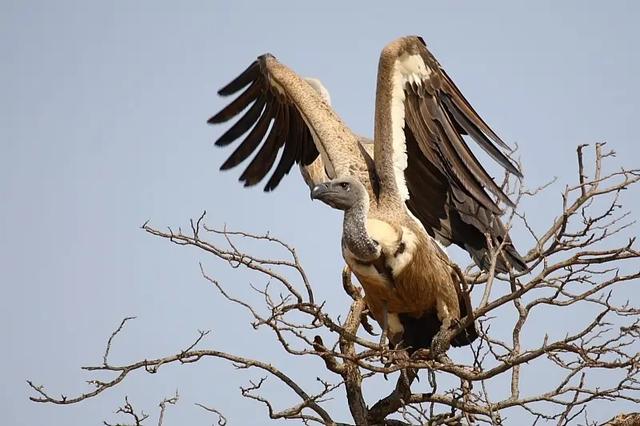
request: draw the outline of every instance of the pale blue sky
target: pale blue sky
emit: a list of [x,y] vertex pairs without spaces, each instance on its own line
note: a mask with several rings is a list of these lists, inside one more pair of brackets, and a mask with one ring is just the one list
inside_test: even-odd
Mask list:
[[[342,312],[346,302],[337,280],[340,269],[338,214],[311,202],[296,170],[275,193],[264,195],[260,189],[245,190],[236,182],[239,172],[218,173],[217,169],[228,153],[211,145],[223,129],[207,127],[204,121],[223,105],[215,91],[267,50],[301,74],[319,77],[330,90],[336,110],[358,133],[371,134],[376,66],[380,49],[397,35],[420,34],[472,103],[505,140],[519,145],[528,186],[534,187],[556,174],[561,182],[539,201],[526,207],[539,227],[548,222],[557,208],[561,186],[575,175],[575,145],[606,140],[618,153],[619,165],[640,165],[636,127],[640,110],[639,2],[633,1],[509,1],[317,2],[190,1],[178,3],[165,1],[40,1],[0,0],[0,266],[2,271],[0,377],[0,411],[7,425],[87,425],[115,419],[112,413],[127,393],[138,406],[155,415],[157,401],[179,389],[183,400],[167,413],[167,424],[210,424],[214,419],[192,404],[197,401],[219,407],[234,424],[254,424],[265,416],[263,406],[239,398],[237,387],[258,374],[239,374],[221,362],[167,369],[156,375],[137,374],[117,389],[78,406],[62,407],[29,403],[25,378],[31,378],[56,393],[75,394],[87,389],[79,366],[99,362],[106,338],[124,315],[138,316],[114,347],[113,358],[123,361],[173,352],[189,343],[197,329],[214,329],[208,345],[248,355],[274,354],[263,346],[269,340],[247,326],[247,315],[229,309],[200,277],[197,261],[204,260],[215,277],[243,292],[247,278],[191,250],[181,249],[148,236],[138,228],[149,217],[156,226],[178,226],[207,209],[208,223],[261,233],[268,230],[296,246],[319,292],[333,312]],[[297,362],[286,360],[276,352],[271,358],[294,375],[306,372]],[[524,253],[530,240],[517,228],[513,238]],[[637,212],[640,207],[637,191],[625,200]],[[599,415],[604,418],[618,409],[604,404]],[[295,401],[286,389],[278,401]],[[558,326],[541,320],[540,330]],[[388,391],[383,387],[373,391],[374,396]]]

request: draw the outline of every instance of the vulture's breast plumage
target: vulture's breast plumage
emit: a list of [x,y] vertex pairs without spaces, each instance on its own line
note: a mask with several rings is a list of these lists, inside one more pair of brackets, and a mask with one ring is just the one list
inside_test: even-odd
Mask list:
[[364,288],[369,307],[375,319],[381,319],[384,304],[386,304],[389,313],[406,313],[418,317],[427,311],[436,310],[438,297],[442,296],[451,301],[449,311],[457,317],[459,313],[456,293],[452,285],[452,277],[445,259],[438,255],[439,248],[431,246],[435,243],[422,233],[407,226],[397,226],[382,220],[369,218],[366,224],[369,235],[381,246],[380,257],[372,261],[364,262],[356,258],[347,247],[343,245],[343,253],[345,260]]

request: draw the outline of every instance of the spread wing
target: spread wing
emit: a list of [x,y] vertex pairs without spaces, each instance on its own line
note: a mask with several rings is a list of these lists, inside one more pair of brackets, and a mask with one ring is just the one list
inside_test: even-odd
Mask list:
[[221,166],[221,170],[231,169],[246,160],[257,151],[240,177],[245,186],[255,185],[271,173],[264,190],[269,191],[275,189],[294,164],[302,165],[304,180],[316,180],[326,172],[331,179],[346,174],[351,162],[355,160],[352,154],[358,150],[358,141],[330,107],[327,95],[317,80],[305,81],[269,54],[261,56],[236,78],[217,92],[224,97],[241,92],[232,102],[207,121],[211,124],[222,123],[241,116],[216,142],[216,146],[226,146],[242,139],[233,152]]
[[[501,149],[509,148],[480,117],[427,49],[420,37],[403,37],[387,45],[380,56],[376,102],[375,153],[376,169],[380,177],[382,190],[381,197],[400,198],[420,221],[428,232],[445,244],[455,243],[468,251],[479,266],[485,268],[491,255],[485,234],[490,235],[492,245],[497,246],[505,240],[503,253],[511,266],[523,270],[526,266],[510,241],[507,233],[499,218],[502,211],[492,196],[508,205],[514,205],[484,168],[465,142],[463,136],[468,135],[485,151],[505,169],[519,177],[523,175]],[[508,266],[500,256],[498,263],[498,270],[507,270]]]

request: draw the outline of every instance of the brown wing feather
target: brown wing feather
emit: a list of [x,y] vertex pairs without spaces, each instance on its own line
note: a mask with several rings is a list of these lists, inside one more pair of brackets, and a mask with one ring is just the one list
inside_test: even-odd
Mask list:
[[439,71],[441,72],[443,79],[443,91],[449,95],[461,113],[483,132],[489,136],[493,141],[505,149],[511,150],[510,148],[485,122],[466,99],[443,68],[439,66]]
[[300,117],[296,116],[296,112],[294,106],[289,106],[289,126],[286,138],[295,142],[289,143],[285,143],[283,151],[280,160],[266,186],[264,190],[269,191],[275,189],[281,180],[289,171],[299,156],[299,148],[300,144],[295,143],[301,136],[302,129]]
[[261,116],[265,106],[266,100],[266,96],[259,96],[253,104],[241,118],[221,136],[220,136],[216,142],[216,146],[225,146],[237,139],[249,130],[253,126],[255,125],[259,117]]
[[250,186],[256,184],[266,175],[273,165],[280,147],[284,144],[287,136],[288,124],[288,109],[286,105],[279,105],[279,109],[276,115],[270,132],[266,140],[261,147],[261,148],[240,178],[240,180],[245,182],[245,186]]
[[[476,112],[424,45],[420,55],[433,72],[433,77],[423,82],[424,90],[417,85],[405,87],[406,103],[419,108],[422,121],[415,120],[415,114],[407,114],[407,128],[421,135],[417,141],[423,153],[428,152],[422,145],[432,145],[432,151],[440,152],[442,156],[426,155],[427,160],[435,163],[444,159],[438,166],[442,174],[427,176],[411,163],[421,159],[409,157],[409,165],[405,173],[409,188],[412,180],[426,178],[441,184],[443,178],[448,181],[449,187],[445,205],[437,206],[427,203],[411,191],[408,206],[413,210],[435,209],[437,213],[415,214],[430,219],[436,216],[443,218],[430,233],[439,235],[460,245],[471,253],[475,261],[482,267],[488,267],[490,256],[486,235],[490,236],[494,248],[504,242],[503,253],[510,265],[518,270],[526,270],[526,265],[514,247],[505,228],[499,218],[502,213],[496,204],[487,196],[487,190],[509,205],[513,204],[482,166],[461,136],[467,134],[501,165],[510,172],[521,177],[520,171],[492,141],[503,147],[508,147]],[[498,271],[506,271],[510,267],[499,257],[497,264]],[[442,132],[433,132],[433,127],[440,128]],[[428,132],[416,130],[427,126]],[[426,125],[431,119],[436,125]]]
[[250,83],[256,80],[260,75],[260,67],[258,61],[254,61],[239,75],[233,80],[225,86],[218,91],[218,94],[222,96],[228,96],[238,91]]
[[235,167],[245,160],[260,146],[259,150],[240,177],[246,187],[255,185],[267,175],[275,163],[279,152],[283,151],[281,157],[264,190],[273,190],[296,163],[307,165],[314,161],[319,154],[309,129],[304,120],[301,113],[290,98],[271,83],[267,63],[271,55],[262,55],[237,77],[218,92],[222,96],[231,95],[247,87],[236,99],[207,121],[212,125],[232,120],[246,109],[245,113],[215,142],[216,146],[225,146],[234,142],[247,132],[250,132],[222,165],[220,170],[226,170]]
[[261,142],[269,127],[269,125],[274,116],[274,104],[270,103],[266,107],[261,116],[247,137],[243,141],[221,166],[221,170],[226,170],[236,166],[250,156]]
[[429,121],[429,127],[436,130],[434,138],[420,139],[418,144],[431,144],[444,160],[441,166],[454,181],[452,183],[465,188],[471,194],[484,206],[496,213],[500,213],[500,210],[483,188],[487,186],[494,191],[503,195],[504,199],[508,199],[499,188],[473,155],[460,136],[453,128],[448,117],[442,113],[437,101],[433,96],[420,97],[411,90],[406,97],[405,105],[407,109],[418,107],[421,120],[415,120],[415,114],[408,114],[406,124],[412,131],[418,129]]
[[219,112],[208,120],[208,124],[216,124],[228,121],[239,113],[259,96],[261,89],[261,79],[259,78],[252,82],[252,83],[241,95]]
[[[468,251],[481,267],[486,267],[490,254],[486,234],[490,236],[493,247],[505,241],[504,253],[509,263],[521,271],[527,267],[513,246],[505,229],[499,219],[502,212],[492,195],[508,205],[514,205],[488,173],[467,145],[463,135],[467,135],[509,172],[521,177],[520,171],[500,148],[507,148],[506,144],[495,134],[473,108],[418,37],[405,37],[391,43],[382,52],[379,69],[383,75],[379,77],[384,83],[378,94],[386,104],[380,112],[382,119],[393,120],[393,116],[383,111],[394,107],[388,96],[394,96],[393,88],[397,81],[406,81],[403,90],[404,119],[403,128],[407,158],[407,164],[404,175],[409,198],[406,202],[409,209],[422,223],[430,234],[445,243],[455,243]],[[389,148],[378,149],[385,161],[390,161]],[[498,270],[506,270],[510,267],[499,258]],[[388,139],[389,133],[377,123],[377,130]],[[399,142],[394,135],[393,150]],[[396,182],[398,189],[403,184]]]
[[441,98],[442,103],[448,114],[452,119],[459,134],[466,134],[471,136],[490,156],[511,173],[519,177],[523,177],[521,173],[510,161],[488,138],[472,121],[451,99],[448,95],[443,95]]

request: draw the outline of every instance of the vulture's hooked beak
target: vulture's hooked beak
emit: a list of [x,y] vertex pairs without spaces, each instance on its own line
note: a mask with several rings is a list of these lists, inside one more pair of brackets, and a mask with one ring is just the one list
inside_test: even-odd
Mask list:
[[323,198],[327,193],[331,192],[327,183],[321,183],[323,184],[319,184],[312,188],[310,195],[311,199],[314,200],[316,199],[323,200]]

